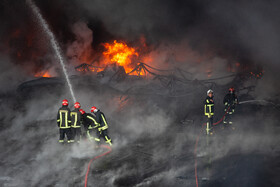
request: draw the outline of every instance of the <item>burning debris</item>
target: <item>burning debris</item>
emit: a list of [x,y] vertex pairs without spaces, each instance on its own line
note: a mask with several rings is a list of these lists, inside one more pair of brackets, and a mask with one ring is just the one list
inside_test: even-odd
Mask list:
[[105,59],[112,63],[115,63],[120,66],[123,66],[126,72],[127,73],[131,71],[133,69],[132,60],[133,57],[138,57],[139,55],[135,50],[134,48],[130,47],[129,47],[123,42],[117,42],[115,39],[113,43],[113,44],[106,43],[102,45],[105,47],[105,51],[103,53]]
[[76,67],[75,66],[75,70],[82,73],[83,74],[89,73],[92,72],[99,72],[105,69],[104,67],[99,67],[95,66],[85,63],[84,63],[80,65]]
[[48,71],[44,71],[46,72],[39,72],[34,75],[34,77],[49,77],[47,78],[52,77]]

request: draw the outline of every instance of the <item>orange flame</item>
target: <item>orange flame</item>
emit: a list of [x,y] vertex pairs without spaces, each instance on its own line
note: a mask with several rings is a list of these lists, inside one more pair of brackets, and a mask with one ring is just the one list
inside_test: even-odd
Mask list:
[[34,77],[52,77],[48,71],[44,71],[46,72],[39,72],[34,75]]
[[123,42],[117,42],[116,40],[112,43],[114,44],[106,43],[102,45],[105,47],[106,51],[103,52],[104,57],[111,62],[114,63],[114,62],[121,66],[123,66],[126,72],[127,73],[128,73],[133,70],[134,67],[132,65],[132,58],[134,57],[138,57],[139,55],[134,48],[127,46],[127,44]]

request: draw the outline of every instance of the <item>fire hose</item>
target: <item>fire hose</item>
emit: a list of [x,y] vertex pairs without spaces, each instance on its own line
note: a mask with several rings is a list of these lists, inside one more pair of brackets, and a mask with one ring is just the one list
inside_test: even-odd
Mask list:
[[[85,187],[87,187],[87,182],[88,176],[90,169],[91,164],[93,161],[98,159],[108,154],[112,151],[111,147],[106,145],[102,145],[99,147],[106,148],[107,150],[107,151],[91,159],[89,163],[88,164],[87,171],[85,177]],[[206,124],[207,123],[203,123],[202,127],[201,128],[200,132],[197,137],[196,140],[194,152],[195,158],[195,173],[196,187],[198,187],[198,183],[197,166],[197,154],[196,156],[197,151],[197,147],[203,128]],[[271,102],[264,100],[249,100],[247,101],[243,101],[238,103],[241,104],[256,102],[263,102],[267,103],[272,104],[275,106],[277,106],[277,105]],[[229,106],[228,108],[220,120],[213,124],[214,126],[219,124],[221,123],[228,112],[230,108]]]
[[96,156],[90,160],[90,162],[88,164],[87,171],[85,177],[85,187],[87,187],[87,180],[90,169],[91,164],[93,161],[98,159],[108,154],[112,151],[112,148],[109,146],[105,145],[101,145],[100,147],[105,148],[108,150],[100,155]]

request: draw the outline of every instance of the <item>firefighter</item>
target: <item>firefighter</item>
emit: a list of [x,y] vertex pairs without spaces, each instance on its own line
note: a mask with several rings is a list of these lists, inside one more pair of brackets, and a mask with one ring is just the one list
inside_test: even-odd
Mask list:
[[[86,131],[87,137],[89,140],[90,141],[97,141],[95,142],[99,143],[98,138],[97,139],[95,135],[92,134],[97,134],[98,128],[100,125],[96,120],[96,116],[90,113],[84,113],[83,116],[84,114],[83,120],[83,124]],[[96,133],[93,132],[96,131]]]
[[71,142],[75,142],[75,140],[78,144],[79,143],[81,138],[81,114],[79,110],[79,109],[81,106],[79,102],[77,102],[74,104],[74,108],[76,108],[72,111],[71,112],[71,129],[72,137]]
[[97,137],[94,139],[99,142],[100,142],[100,138],[103,137],[106,142],[107,143],[111,146],[112,145],[112,141],[108,135],[108,124],[106,119],[104,113],[103,113],[98,109],[94,106],[91,108],[91,112],[95,114],[96,118],[96,120],[99,125],[97,133]]
[[81,133],[83,137],[86,137],[86,133],[88,128],[87,125],[86,120],[85,122],[86,118],[85,120],[86,116],[85,111],[83,109],[79,109],[79,111],[81,115],[81,128],[83,127],[83,130],[81,129],[82,133],[81,131]]
[[[238,104],[238,99],[236,95],[235,94],[235,90],[232,86],[230,89],[229,87],[229,92],[224,98],[223,102],[225,106],[225,112],[227,112],[223,120],[224,126],[231,125],[233,124],[232,119],[232,115],[234,114],[236,105]],[[234,129],[233,125],[232,128]]]
[[213,123],[214,111],[214,107],[213,92],[210,88],[207,92],[207,97],[204,102],[204,112],[208,119],[207,118],[206,129],[206,134],[209,135],[209,134],[212,135],[213,133]]
[[59,140],[60,143],[64,143],[65,133],[67,136],[67,142],[70,143],[71,141],[71,118],[70,114],[71,112],[69,108],[68,107],[68,100],[64,99],[62,102],[62,106],[63,107],[59,108],[57,116],[57,124],[59,128],[60,137]]

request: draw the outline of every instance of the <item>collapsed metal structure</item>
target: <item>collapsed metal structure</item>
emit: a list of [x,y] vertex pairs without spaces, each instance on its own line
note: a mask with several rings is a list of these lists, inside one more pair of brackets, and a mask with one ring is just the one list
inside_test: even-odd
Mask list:
[[[236,87],[236,89],[240,91],[244,91],[248,94],[252,91],[254,91],[255,85],[248,86],[244,86],[243,82],[244,82],[250,78],[252,78],[252,73],[246,71],[232,74],[220,77],[207,79],[202,80],[194,79],[192,73],[191,73],[180,68],[176,67],[172,69],[158,69],[140,61],[131,72],[126,73],[124,68],[122,66],[118,66],[114,64],[110,67],[101,67],[90,64],[84,63],[74,68],[80,73],[85,74],[97,73],[97,76],[102,77],[106,76],[106,75],[110,76],[109,82],[120,82],[130,77],[134,77],[145,80],[149,78],[149,80],[159,81],[161,83],[153,87],[149,89],[137,86],[133,86],[126,90],[125,95],[128,95],[146,91],[146,95],[150,93],[155,94],[171,97],[183,97],[188,95],[193,92],[188,88],[199,88],[204,87],[205,89],[212,88],[216,86],[218,80],[228,79],[232,79],[228,85],[232,85]],[[158,85],[160,85],[161,88],[158,88]],[[262,78],[258,76],[257,79]],[[111,71],[111,73],[107,72]]]

